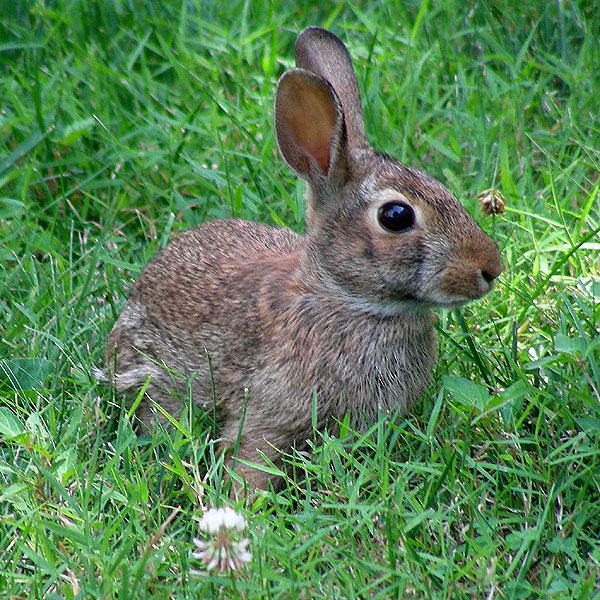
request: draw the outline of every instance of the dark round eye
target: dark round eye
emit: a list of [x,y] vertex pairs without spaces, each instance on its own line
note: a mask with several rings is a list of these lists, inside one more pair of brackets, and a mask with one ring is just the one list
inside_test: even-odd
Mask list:
[[378,213],[378,218],[379,222],[384,229],[393,232],[400,232],[410,228],[414,225],[415,217],[413,209],[409,206],[403,203],[397,202],[388,202],[380,207]]

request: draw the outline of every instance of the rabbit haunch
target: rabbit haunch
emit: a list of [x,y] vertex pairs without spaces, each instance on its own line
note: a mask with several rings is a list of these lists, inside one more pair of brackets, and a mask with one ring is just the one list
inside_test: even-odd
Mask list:
[[[118,389],[136,391],[151,378],[137,415],[149,426],[156,417],[154,402],[176,414],[189,393],[198,406],[215,407],[223,425],[221,435],[225,447],[236,442],[247,392],[247,405],[237,456],[260,464],[260,453],[280,465],[279,452],[312,438],[311,407],[316,394],[318,427],[333,426],[348,413],[354,426],[362,430],[384,410],[405,410],[427,387],[437,352],[431,306],[456,306],[488,293],[502,268],[497,248],[444,186],[431,177],[372,150],[366,141],[358,90],[348,53],[340,40],[327,31],[309,27],[296,42],[296,67],[283,74],[277,86],[275,104],[275,135],[281,154],[292,170],[307,181],[306,235],[300,236],[287,229],[234,219],[210,221],[181,235],[156,255],[141,273],[108,339],[107,366]],[[238,465],[237,469],[255,487],[265,487],[272,477],[261,470]],[[397,223],[388,215],[403,215]]]

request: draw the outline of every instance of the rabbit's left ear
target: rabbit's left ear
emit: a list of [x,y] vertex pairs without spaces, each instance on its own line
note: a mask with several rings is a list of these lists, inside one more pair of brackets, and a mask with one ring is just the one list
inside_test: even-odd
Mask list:
[[348,143],[349,147],[357,147],[368,145],[365,133],[364,120],[360,96],[354,70],[350,56],[343,42],[332,33],[324,29],[315,27],[308,27],[299,34],[295,46],[295,58],[297,67],[308,70],[325,79],[333,88],[343,107]]
[[319,179],[326,178],[331,182],[341,183],[347,172],[346,137],[343,108],[333,88],[327,81],[313,73],[302,69],[291,69],[283,74],[278,83],[275,98],[274,122],[276,138],[279,149],[285,161],[296,174],[318,186]]

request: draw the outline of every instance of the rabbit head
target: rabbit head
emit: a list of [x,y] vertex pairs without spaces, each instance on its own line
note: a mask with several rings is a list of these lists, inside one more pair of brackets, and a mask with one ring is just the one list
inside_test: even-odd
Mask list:
[[317,28],[308,28],[301,33],[296,42],[296,68],[289,70],[280,78],[276,91],[274,125],[280,153],[292,170],[307,182],[307,193],[306,272],[318,282],[368,312],[389,315],[422,311],[433,306],[454,307],[478,298],[490,291],[502,268],[499,253],[494,243],[473,220],[449,190],[432,177],[373,150],[366,139],[359,92],[350,57],[343,43],[333,33]]

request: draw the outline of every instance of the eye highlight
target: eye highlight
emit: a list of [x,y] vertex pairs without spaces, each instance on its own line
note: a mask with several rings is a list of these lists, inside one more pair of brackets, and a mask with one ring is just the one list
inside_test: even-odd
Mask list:
[[388,231],[393,232],[399,232],[404,231],[412,227],[415,222],[415,215],[413,209],[405,203],[395,201],[384,203],[378,210],[378,220],[381,226]]

